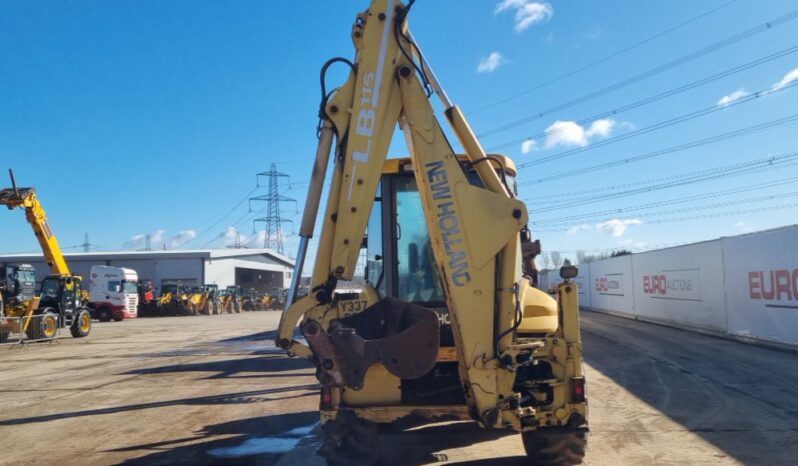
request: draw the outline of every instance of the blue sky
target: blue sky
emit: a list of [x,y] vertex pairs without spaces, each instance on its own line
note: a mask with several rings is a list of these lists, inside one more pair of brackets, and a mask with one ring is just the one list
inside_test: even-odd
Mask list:
[[[353,57],[349,32],[355,15],[367,2],[311,2],[298,10],[294,2],[130,1],[2,2],[0,9],[0,167],[14,167],[20,184],[36,186],[63,247],[81,244],[87,231],[92,243],[109,250],[143,247],[142,235],[150,234],[156,247],[225,246],[236,227],[246,242],[254,230],[245,199],[255,186],[255,174],[274,164],[291,178],[280,190],[303,203],[314,150],[319,68],[329,56]],[[519,163],[538,163],[520,170],[521,195],[528,203],[536,233],[547,250],[595,252],[620,248],[644,250],[795,223],[796,189],[797,166],[793,164],[597,202],[560,206],[566,201],[624,189],[620,185],[652,186],[651,180],[676,179],[685,174],[797,151],[795,123],[590,173],[537,183],[541,177],[647,153],[797,114],[798,89],[789,88],[661,129],[602,146],[601,142],[729,100],[798,78],[798,53],[790,53],[686,91],[594,122],[575,123],[798,45],[798,18],[634,83],[482,139],[485,148],[499,147]],[[468,1],[418,0],[410,16],[410,27],[451,98],[462,107],[479,135],[631,78],[798,9],[790,0],[636,1]],[[0,223],[0,252],[37,251],[37,245],[21,212],[5,212]],[[495,105],[500,101],[613,54],[715,8],[713,13],[581,72]],[[343,81],[343,69],[329,73],[330,86]],[[550,162],[537,162],[572,149],[585,149]],[[285,214],[299,224],[294,205],[285,205]],[[297,238],[287,237],[286,254],[293,254]],[[405,153],[401,143],[390,149],[393,157]],[[673,203],[689,196],[705,196],[694,201]]]

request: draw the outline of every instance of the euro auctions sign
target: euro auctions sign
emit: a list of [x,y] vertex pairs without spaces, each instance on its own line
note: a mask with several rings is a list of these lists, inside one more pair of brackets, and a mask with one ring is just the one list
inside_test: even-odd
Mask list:
[[[748,271],[748,288],[750,299],[755,300],[782,302],[788,301],[798,302],[798,269],[776,269],[778,270],[754,271]],[[798,306],[792,305],[781,306],[768,303],[766,307],[775,307],[798,308]]]
[[622,296],[624,295],[623,274],[619,273],[617,274],[606,274],[595,279],[595,290],[600,294],[607,295]]
[[642,276],[642,283],[643,293],[651,298],[696,301],[701,301],[700,280],[700,269],[684,269],[682,270],[670,270],[648,275]]

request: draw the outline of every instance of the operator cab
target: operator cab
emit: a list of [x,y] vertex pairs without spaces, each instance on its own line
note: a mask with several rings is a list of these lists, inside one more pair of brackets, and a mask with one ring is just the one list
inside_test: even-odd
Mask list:
[[51,275],[46,277],[42,282],[40,290],[40,299],[39,310],[49,308],[71,321],[71,316],[74,315],[75,311],[83,307],[83,296],[80,276],[71,276]]
[[[428,308],[437,314],[440,325],[440,347],[453,349],[455,343],[444,292],[435,264],[431,243],[420,196],[410,159],[387,159],[367,226],[365,281],[372,285],[381,298],[392,297]],[[402,402],[415,405],[449,404],[465,404],[456,360],[443,361],[439,360],[432,371],[418,379],[402,379],[401,384]],[[503,156],[494,156],[490,160],[505,185],[515,194],[515,166],[511,160]],[[471,184],[482,187],[482,183],[474,168],[465,157],[460,157],[461,164]]]
[[[387,160],[371,212],[367,228],[365,280],[375,288],[381,297],[393,297],[434,309],[445,309],[445,297],[434,261],[430,238],[417,185],[409,158]],[[500,155],[491,155],[490,162],[496,169],[505,185],[515,194],[515,166],[510,158]],[[476,171],[466,158],[461,156],[461,165],[472,185],[484,187]],[[448,312],[439,313],[442,325],[448,325]],[[396,225],[395,229],[391,228],[392,223]]]

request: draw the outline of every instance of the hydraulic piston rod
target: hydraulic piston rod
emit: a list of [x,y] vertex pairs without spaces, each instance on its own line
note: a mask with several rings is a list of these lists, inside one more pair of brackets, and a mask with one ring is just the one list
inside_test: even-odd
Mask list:
[[309,244],[309,240],[313,235],[318,209],[320,203],[324,180],[326,173],[334,134],[332,123],[325,118],[319,137],[319,142],[317,147],[316,156],[306,199],[300,231],[300,241],[292,279],[285,306],[286,311],[294,303],[298,290],[307,250]]

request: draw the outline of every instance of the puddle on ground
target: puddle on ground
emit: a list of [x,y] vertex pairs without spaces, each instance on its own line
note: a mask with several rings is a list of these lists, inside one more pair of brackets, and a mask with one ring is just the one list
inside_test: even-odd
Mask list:
[[222,447],[213,449],[206,451],[210,455],[219,458],[234,458],[264,454],[270,454],[285,453],[296,447],[302,438],[311,433],[318,423],[307,426],[295,428],[282,435],[278,436],[257,437],[248,439],[240,445],[229,447]]

